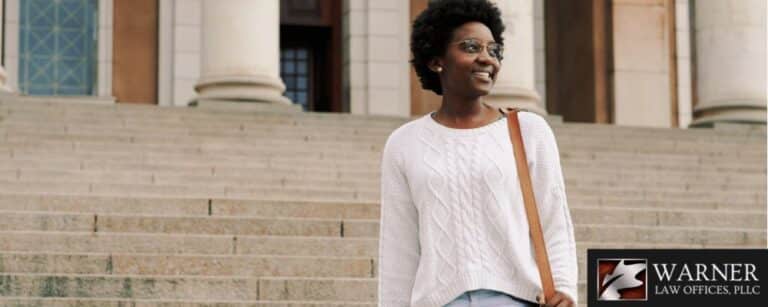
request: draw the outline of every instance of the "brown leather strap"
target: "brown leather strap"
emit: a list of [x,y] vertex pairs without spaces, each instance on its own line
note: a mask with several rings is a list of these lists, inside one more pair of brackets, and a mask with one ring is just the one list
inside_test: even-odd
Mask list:
[[548,256],[538,212],[532,187],[531,178],[529,172],[526,155],[523,143],[518,116],[518,109],[508,109],[507,112],[501,111],[507,114],[510,139],[512,143],[515,157],[518,175],[525,205],[527,220],[528,218],[531,239],[533,243],[535,252],[535,259],[537,263],[542,284],[543,291],[546,301],[550,301],[555,292],[553,280]]

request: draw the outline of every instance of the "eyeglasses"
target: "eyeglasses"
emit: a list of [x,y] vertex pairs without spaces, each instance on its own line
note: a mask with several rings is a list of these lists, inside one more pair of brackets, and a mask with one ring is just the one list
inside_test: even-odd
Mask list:
[[456,43],[462,51],[471,54],[476,54],[480,53],[485,49],[487,49],[489,55],[499,61],[503,60],[503,52],[504,48],[503,45],[495,42],[489,42],[484,46],[479,40],[473,39],[467,39]]

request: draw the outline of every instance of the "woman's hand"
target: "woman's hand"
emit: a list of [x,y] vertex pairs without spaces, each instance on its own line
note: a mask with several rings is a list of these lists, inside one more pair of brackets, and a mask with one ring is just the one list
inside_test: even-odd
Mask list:
[[545,307],[574,307],[575,303],[569,296],[559,291],[555,291],[555,293],[548,303],[546,302],[543,294],[538,295],[537,298],[539,305]]

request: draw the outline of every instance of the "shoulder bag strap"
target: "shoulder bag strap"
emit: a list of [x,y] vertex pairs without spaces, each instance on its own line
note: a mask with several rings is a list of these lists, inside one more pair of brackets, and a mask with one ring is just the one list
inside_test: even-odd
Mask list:
[[535,258],[538,267],[543,289],[544,296],[548,302],[555,292],[553,280],[547,252],[545,244],[538,212],[535,200],[524,147],[522,137],[518,116],[519,109],[513,109],[511,108],[506,111],[502,109],[502,113],[507,114],[509,133],[514,152],[519,180],[525,205],[527,219],[529,223],[530,234],[535,250]]

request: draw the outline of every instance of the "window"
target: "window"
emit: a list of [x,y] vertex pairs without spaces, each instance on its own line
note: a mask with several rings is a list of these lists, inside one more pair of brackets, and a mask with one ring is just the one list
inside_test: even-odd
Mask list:
[[19,88],[22,93],[32,95],[95,95],[97,33],[97,0],[27,0],[20,1]]
[[310,109],[310,102],[312,98],[311,69],[311,49],[304,47],[288,47],[281,50],[281,67],[280,74],[282,79],[286,86],[285,96],[295,103],[300,104],[305,111]]

